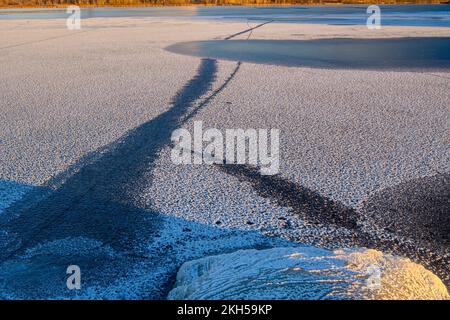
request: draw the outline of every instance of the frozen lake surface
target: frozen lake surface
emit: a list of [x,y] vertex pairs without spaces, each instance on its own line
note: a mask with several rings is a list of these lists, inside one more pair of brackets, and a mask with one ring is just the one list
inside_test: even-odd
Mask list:
[[[262,7],[231,7],[226,6],[216,7],[191,6],[187,7],[170,7],[158,8],[152,7],[108,8],[82,8],[81,17],[85,19],[92,18],[119,17],[130,17],[141,18],[145,17],[178,18],[236,20],[249,20],[260,21],[275,20],[275,22],[294,23],[310,23],[346,25],[365,25],[369,15],[366,12],[367,6],[349,5],[347,6],[298,6]],[[450,27],[450,5],[390,5],[381,7],[381,25],[424,26],[443,26]],[[0,19],[59,19],[68,17],[65,8],[58,8],[44,9],[40,8],[28,9],[0,9]]]
[[334,68],[383,69],[405,69],[409,71],[416,70],[450,68],[450,38],[442,37],[432,37],[430,38],[403,38],[381,39],[326,39],[304,40],[217,40],[185,42],[170,46],[167,50],[178,53],[214,58],[294,66],[304,66]]

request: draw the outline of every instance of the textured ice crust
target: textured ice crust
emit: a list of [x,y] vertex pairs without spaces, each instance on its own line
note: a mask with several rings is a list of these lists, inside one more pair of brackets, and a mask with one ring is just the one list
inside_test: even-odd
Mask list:
[[207,257],[185,263],[179,270],[175,287],[168,295],[168,299],[449,299],[449,294],[444,284],[434,274],[408,259],[390,255],[372,249],[340,250],[332,251],[311,247],[288,248],[283,247],[263,250],[242,250],[227,254]]
[[0,180],[0,214],[8,207],[13,203],[18,200],[22,198],[26,193],[34,189],[32,185],[23,184],[12,181],[4,180]]

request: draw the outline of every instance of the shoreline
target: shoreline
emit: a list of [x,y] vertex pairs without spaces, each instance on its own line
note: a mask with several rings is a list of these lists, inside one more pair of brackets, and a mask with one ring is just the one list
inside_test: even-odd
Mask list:
[[[0,5],[0,9],[53,9],[66,8],[71,5],[75,5],[84,8],[142,8],[153,7],[157,8],[180,7],[281,7],[316,6],[331,7],[353,5],[351,6],[358,5],[365,6],[366,4],[358,2],[352,3],[318,3],[296,4],[167,4],[163,5],[155,4],[144,4],[122,5],[105,5],[97,4],[93,5],[89,4],[71,4],[39,5]],[[445,2],[431,3],[377,3],[377,5],[390,6],[403,6],[413,5],[417,6],[436,5],[450,5],[450,1]]]

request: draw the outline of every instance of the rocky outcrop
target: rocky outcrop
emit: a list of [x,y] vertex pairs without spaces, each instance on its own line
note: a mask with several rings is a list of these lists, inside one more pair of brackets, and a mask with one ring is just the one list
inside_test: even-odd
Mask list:
[[302,247],[287,247],[262,250],[242,250],[231,253],[208,257],[184,263],[178,272],[176,284],[168,296],[169,299],[449,299],[449,294],[445,286],[438,277],[423,267],[405,258],[385,254],[379,251],[367,249],[338,250],[333,251],[307,246]]

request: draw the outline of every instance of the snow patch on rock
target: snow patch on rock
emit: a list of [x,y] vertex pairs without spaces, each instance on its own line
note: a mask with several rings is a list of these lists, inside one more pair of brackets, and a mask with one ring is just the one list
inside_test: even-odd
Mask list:
[[281,247],[263,250],[240,250],[232,253],[206,257],[184,263],[178,272],[176,284],[168,296],[169,299],[449,299],[448,291],[439,278],[423,267],[405,258],[389,255],[376,250],[366,249],[339,250],[333,251],[312,247]]

